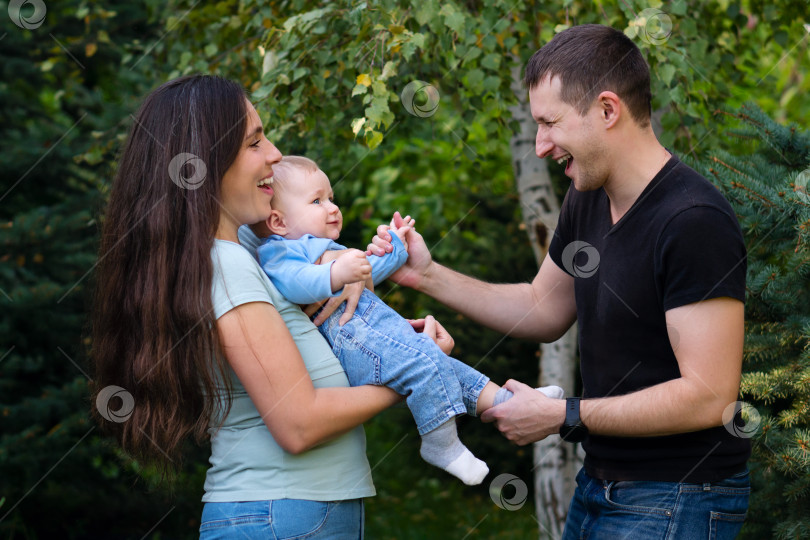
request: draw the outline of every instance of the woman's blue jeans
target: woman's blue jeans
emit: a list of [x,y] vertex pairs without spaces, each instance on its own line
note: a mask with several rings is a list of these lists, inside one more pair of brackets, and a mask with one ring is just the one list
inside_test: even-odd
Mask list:
[[489,378],[471,367],[443,353],[435,343],[424,334],[415,332],[408,322],[371,292],[365,289],[360,299],[352,319],[341,327],[337,322],[345,310],[345,302],[319,328],[341,363],[352,386],[370,385],[384,385],[407,397],[406,402],[415,420],[420,435],[430,432],[457,415],[465,413],[475,416],[478,398]]
[[345,540],[361,540],[363,536],[364,508],[362,499],[326,502],[292,499],[240,502],[210,502],[205,504],[203,509],[200,530],[200,540],[236,539],[279,540],[307,539],[312,540],[326,539]]
[[577,475],[577,487],[569,509],[563,540],[587,539],[592,540],[610,539],[679,540],[703,539],[716,540],[730,540],[735,538],[741,529],[747,511],[750,488],[749,476],[747,471],[717,482],[707,483],[692,483],[633,481],[604,481],[590,477],[583,468]]

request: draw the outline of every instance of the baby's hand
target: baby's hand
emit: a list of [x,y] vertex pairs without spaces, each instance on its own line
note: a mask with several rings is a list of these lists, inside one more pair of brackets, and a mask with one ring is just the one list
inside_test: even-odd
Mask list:
[[335,260],[331,267],[330,272],[332,291],[335,292],[341,289],[347,284],[365,280],[371,277],[372,271],[371,265],[368,261],[364,252],[356,249],[350,249]]
[[390,231],[393,231],[401,241],[406,251],[407,251],[408,247],[408,243],[406,239],[409,231],[415,228],[415,220],[409,216],[404,217],[402,220],[400,227],[396,227],[393,218],[390,225]]

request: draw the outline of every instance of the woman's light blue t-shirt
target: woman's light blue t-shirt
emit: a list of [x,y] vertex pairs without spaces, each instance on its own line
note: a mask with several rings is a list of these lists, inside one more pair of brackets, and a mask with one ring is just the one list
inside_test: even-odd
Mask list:
[[[206,476],[204,502],[228,502],[266,500],[288,498],[322,501],[342,500],[373,496],[375,492],[366,455],[365,435],[362,426],[299,455],[288,454],[274,440],[246,391],[234,372],[228,369],[233,388],[230,411],[220,428],[214,419],[210,428],[212,452],[209,469]],[[345,387],[349,384],[341,365],[320,333],[298,306],[287,301],[275,288],[248,251],[240,244],[215,239],[212,255],[214,274],[212,297],[215,315],[217,319],[235,307],[250,302],[266,302],[275,306],[290,331],[303,359],[315,387]],[[219,399],[225,398],[225,387],[221,385]],[[267,350],[273,351],[273,343],[267,343]]]

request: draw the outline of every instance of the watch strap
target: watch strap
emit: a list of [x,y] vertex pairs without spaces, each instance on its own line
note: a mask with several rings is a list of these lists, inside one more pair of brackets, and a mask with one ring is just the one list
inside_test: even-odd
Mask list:
[[560,430],[560,436],[567,442],[575,443],[582,442],[586,437],[588,433],[587,427],[583,424],[580,415],[580,397],[572,397],[566,399],[566,409],[565,420]]
[[566,399],[566,413],[564,425],[571,427],[581,424],[580,411],[580,397],[570,397]]

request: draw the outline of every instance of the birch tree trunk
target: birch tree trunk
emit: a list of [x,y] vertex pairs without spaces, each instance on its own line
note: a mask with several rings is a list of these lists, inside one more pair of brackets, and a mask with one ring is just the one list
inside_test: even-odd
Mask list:
[[[553,235],[560,209],[553,189],[545,160],[537,158],[535,151],[536,122],[532,119],[525,91],[522,86],[520,67],[512,69],[512,86],[521,104],[511,109],[513,117],[520,123],[520,132],[512,138],[510,144],[513,165],[523,216],[523,221],[539,267],[545,257]],[[558,435],[552,435],[534,445],[535,497],[536,516],[540,527],[540,538],[561,538],[570,499],[573,495],[575,474],[581,464],[579,445],[562,442]],[[538,382],[542,386],[554,384],[563,388],[568,396],[573,395],[575,385],[576,329],[575,324],[559,341],[541,345]]]

